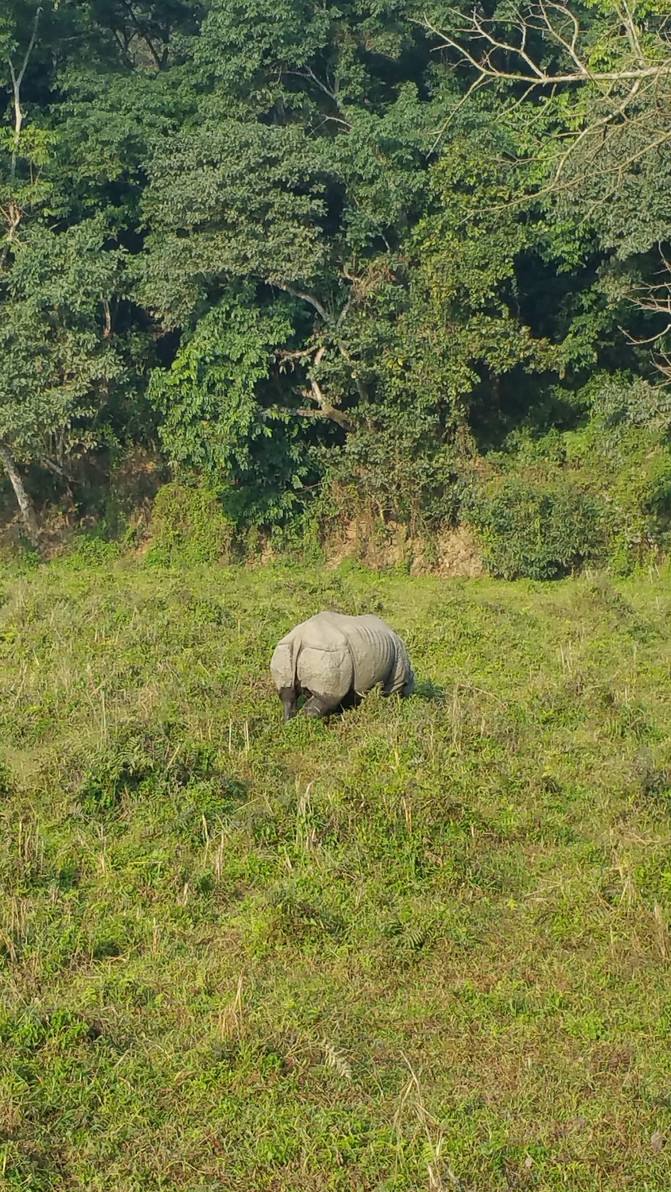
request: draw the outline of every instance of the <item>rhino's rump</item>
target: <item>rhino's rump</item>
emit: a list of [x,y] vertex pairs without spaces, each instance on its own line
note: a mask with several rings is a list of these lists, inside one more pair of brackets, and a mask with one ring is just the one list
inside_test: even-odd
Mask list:
[[[375,616],[350,616],[334,613],[321,613],[302,625],[300,652],[297,661],[297,672],[299,680],[303,686],[320,694],[342,698],[351,690],[361,695],[381,684],[387,692],[401,688],[392,685],[397,662],[399,641],[393,631]],[[321,680],[321,688],[315,685]]]
[[380,684],[385,694],[403,691],[406,695],[412,687],[412,672],[403,643],[383,621],[372,615],[354,617],[336,613],[322,612],[296,627],[278,644],[270,666],[277,686],[302,688],[333,702],[342,701],[352,690],[361,695]]
[[303,645],[298,656],[296,669],[298,684],[306,690],[325,699],[338,702],[344,699],[353,686],[353,667],[347,642],[339,646],[331,648],[320,646]]

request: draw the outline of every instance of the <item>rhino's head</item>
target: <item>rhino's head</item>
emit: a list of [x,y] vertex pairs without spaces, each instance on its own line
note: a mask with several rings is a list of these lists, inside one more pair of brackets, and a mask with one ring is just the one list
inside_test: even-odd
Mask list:
[[278,693],[283,705],[284,713],[284,720],[287,721],[296,716],[298,710],[297,705],[297,694],[295,688],[291,687],[284,687],[279,689]]

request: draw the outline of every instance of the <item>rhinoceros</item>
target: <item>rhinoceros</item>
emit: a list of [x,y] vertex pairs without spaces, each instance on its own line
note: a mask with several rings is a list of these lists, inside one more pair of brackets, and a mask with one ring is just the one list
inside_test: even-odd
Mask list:
[[270,667],[274,683],[284,707],[285,721],[296,715],[298,698],[302,695],[309,696],[302,710],[310,717],[326,716],[348,701],[355,701],[379,684],[384,695],[399,694],[407,697],[414,689],[414,675],[404,643],[384,621],[373,615],[352,616],[331,612],[321,612],[297,626],[281,639],[273,654]]

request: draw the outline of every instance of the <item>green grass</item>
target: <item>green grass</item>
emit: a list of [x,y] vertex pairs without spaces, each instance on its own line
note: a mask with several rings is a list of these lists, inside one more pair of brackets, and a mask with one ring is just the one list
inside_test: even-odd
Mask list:
[[[102,556],[1,575],[0,650],[0,1186],[15,1189],[167,1190],[458,1189],[469,1192],[521,1189],[666,1191],[671,1183],[671,845],[671,573],[613,583],[597,576],[550,586],[378,576],[354,569],[165,569]],[[329,725],[299,719],[285,726],[266,669],[274,643],[289,626],[323,607],[380,612],[407,638],[421,691],[404,705],[376,697]]]

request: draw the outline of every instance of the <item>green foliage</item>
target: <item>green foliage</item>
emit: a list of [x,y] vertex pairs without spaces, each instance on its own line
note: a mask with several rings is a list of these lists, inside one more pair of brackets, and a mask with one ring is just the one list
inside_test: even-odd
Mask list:
[[77,803],[85,814],[97,814],[116,810],[124,796],[135,789],[151,774],[152,764],[141,741],[130,740],[119,743],[116,748],[109,747],[101,751],[99,756],[91,760],[81,780],[77,794]]
[[575,407],[580,413],[580,421],[574,430],[552,430],[540,435],[527,428],[509,435],[504,452],[488,457],[499,478],[490,484],[489,493],[496,493],[503,477],[507,485],[519,483],[532,491],[550,487],[556,490],[580,491],[598,506],[600,531],[595,540],[596,555],[619,573],[626,573],[667,549],[671,527],[669,504],[669,479],[671,464],[668,436],[669,424],[669,404],[663,390],[623,374],[597,374],[575,396]]
[[554,579],[568,574],[585,561],[599,557],[603,546],[602,512],[596,501],[587,493],[573,487],[567,482],[532,485],[514,477],[495,485],[491,491],[479,491],[472,503],[469,517],[482,538],[485,560],[492,574],[508,579],[527,577],[538,580]]
[[642,379],[616,373],[608,375],[596,375],[580,393],[580,400],[587,402],[593,419],[599,425],[612,433],[625,428],[645,429],[655,431],[666,439],[671,428],[671,399],[665,387],[653,385]]
[[[606,0],[562,8],[484,6],[489,69],[503,77],[477,79],[480,39],[468,40],[468,12],[400,0],[351,0],[319,6],[304,0],[59,0],[9,0],[0,16],[0,444],[7,477],[33,538],[30,495],[90,517],[99,516],[116,457],[135,448],[153,453],[224,494],[227,511],[243,535],[251,528],[289,542],[328,516],[346,520],[363,508],[420,532],[459,520],[465,483],[479,457],[503,451],[526,484],[525,442],[559,433],[565,458],[576,450],[577,485],[597,501],[612,491],[605,460],[618,453],[611,432],[627,427],[662,458],[666,398],[656,384],[669,356],[669,54],[665,5],[654,0],[623,10]],[[661,548],[666,536],[662,479],[659,497],[638,494],[628,510],[623,492],[605,529],[615,555]],[[513,50],[524,18],[530,18],[523,58]],[[587,478],[587,449],[601,488]],[[510,76],[532,70],[531,88]],[[564,81],[540,86],[539,70]]]
[[325,468],[327,477],[316,505],[316,514],[323,522],[327,538],[330,529],[360,514],[368,514],[380,522],[380,529],[388,521],[405,523],[413,534],[425,533],[438,526],[454,525],[458,520],[464,488],[463,468],[456,452],[445,447],[430,450],[429,445],[418,445],[417,437],[391,419],[386,425],[363,429],[350,437],[345,448],[338,453],[331,452]]
[[77,534],[69,552],[69,557],[71,565],[85,570],[91,566],[101,565],[105,563],[110,563],[120,556],[120,546],[118,542],[107,540],[97,532],[85,534]]
[[0,274],[0,351],[3,363],[0,372],[0,437],[20,460],[66,467],[71,457],[98,443],[113,390],[129,380],[123,353],[105,331],[105,314],[123,293],[124,252],[107,246],[104,224],[98,219],[55,233],[36,225],[14,249],[12,266],[4,280]]
[[258,279],[281,288],[309,286],[317,280],[327,265],[322,227],[326,214],[320,163],[301,128],[266,127],[230,120],[204,126],[196,133],[183,133],[167,143],[153,159],[144,215],[151,228],[139,294],[168,327],[188,323],[220,285],[233,278]]
[[152,540],[152,558],[159,562],[177,561],[186,563],[228,561],[232,549],[234,528],[230,519],[223,510],[220,499],[212,490],[202,486],[190,486],[180,482],[174,482],[161,486],[154,501],[151,526]]
[[654,558],[668,548],[671,531],[671,453],[658,434],[620,425],[615,432],[606,431],[597,425],[576,436],[571,446],[570,463],[590,487],[594,495],[601,494],[608,510],[603,522],[607,541],[608,557],[618,573],[626,573],[649,558]]
[[263,309],[253,304],[251,292],[229,293],[199,321],[193,333],[184,343],[170,369],[153,372],[149,395],[161,414],[160,437],[169,460],[180,466],[197,470],[214,484],[231,488],[229,504],[239,520],[279,522],[292,509],[294,491],[300,489],[309,470],[305,451],[298,438],[296,420],[274,405],[277,373],[276,353],[292,334],[290,307],[281,303]]

